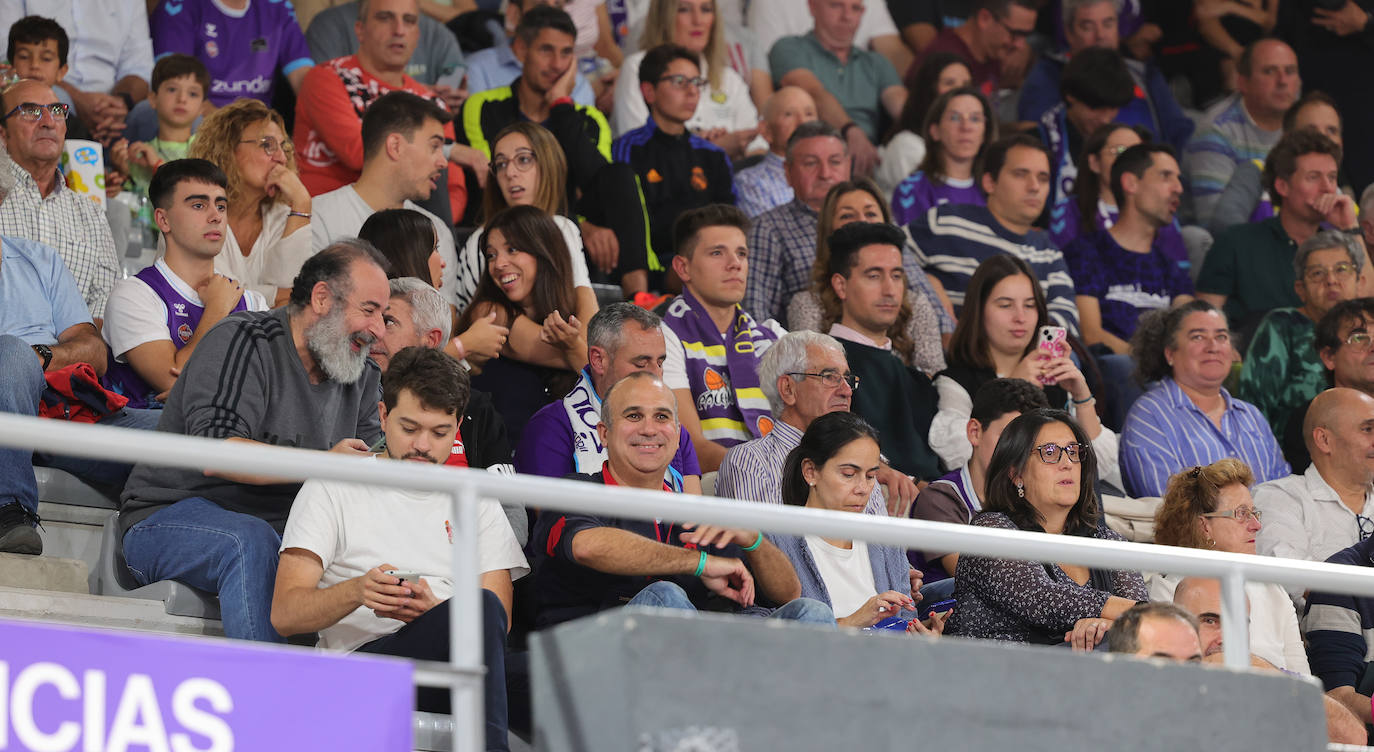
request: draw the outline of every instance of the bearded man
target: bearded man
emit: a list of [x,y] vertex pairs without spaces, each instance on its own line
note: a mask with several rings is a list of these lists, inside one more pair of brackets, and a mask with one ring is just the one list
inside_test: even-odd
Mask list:
[[[235,313],[206,334],[171,391],[157,430],[238,442],[268,444],[363,455],[381,435],[378,406],[380,371],[368,357],[372,345],[384,335],[383,315],[389,302],[386,259],[367,242],[351,240],[334,243],[307,261],[294,282],[288,305],[271,311]],[[152,459],[135,467],[122,495],[120,522],[125,559],[139,584],[172,579],[219,595],[224,629],[228,637],[265,641],[281,641],[269,619],[283,526],[301,485],[269,477],[158,467]]]

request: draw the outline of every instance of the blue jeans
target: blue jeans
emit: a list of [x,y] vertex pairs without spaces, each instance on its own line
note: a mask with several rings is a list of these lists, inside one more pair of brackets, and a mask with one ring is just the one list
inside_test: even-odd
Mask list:
[[260,518],[227,510],[206,498],[192,497],[163,508],[131,527],[124,536],[123,547],[126,562],[139,584],[175,580],[219,595],[223,626],[227,637],[268,642],[283,642],[269,621],[281,538],[270,524]]
[[[3,448],[0,452],[0,506],[17,502],[36,515],[38,506],[37,489],[33,469],[34,463],[64,470],[105,490],[119,491],[132,468],[129,464],[109,461],[34,453],[27,450]],[[27,343],[12,335],[0,335],[0,412],[34,416],[38,414],[39,402],[46,384],[40,361]],[[155,430],[161,411],[125,409],[101,421],[102,425],[151,430]]]
[[[658,581],[647,586],[628,602],[627,606],[651,607],[691,611],[697,610],[681,587],[673,583],[665,581]],[[767,617],[835,627],[836,620],[831,607],[822,602],[807,598],[797,598],[775,610]]]
[[1113,353],[1108,347],[1098,344],[1090,348],[1103,381],[1105,410],[1101,417],[1104,425],[1119,433],[1124,425],[1126,415],[1136,399],[1143,395],[1143,390],[1135,380],[1136,361],[1131,355]]

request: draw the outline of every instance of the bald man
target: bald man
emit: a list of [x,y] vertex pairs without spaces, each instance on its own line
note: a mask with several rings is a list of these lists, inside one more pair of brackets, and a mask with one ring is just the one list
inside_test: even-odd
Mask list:
[[1202,658],[1198,622],[1190,613],[1168,602],[1143,602],[1131,607],[1115,621],[1108,635],[1109,652],[1130,654],[1138,657],[1157,658],[1179,662],[1200,662]]
[[[1351,388],[1333,388],[1318,395],[1311,403],[1304,424],[1304,437],[1313,462],[1303,475],[1293,475],[1262,484],[1254,490],[1255,506],[1264,513],[1264,524],[1256,540],[1259,554],[1318,561],[1322,561],[1374,533],[1374,397]],[[1301,593],[1290,590],[1298,598]]]
[[784,167],[785,148],[788,140],[798,125],[817,119],[817,108],[814,100],[803,88],[786,85],[769,97],[764,106],[760,133],[770,145],[770,150],[759,163],[739,171],[734,176],[737,204],[751,219],[769,210],[793,200],[794,193],[785,176]]
[[[801,584],[788,558],[759,531],[626,518],[601,517],[544,510],[538,520],[533,542],[547,555],[536,576],[537,603],[536,628],[540,629],[620,605],[643,606],[695,611],[705,608],[831,625],[836,623],[829,605],[800,597]],[[664,480],[680,439],[676,396],[656,375],[643,370],[625,376],[608,390],[602,404],[598,435],[608,458],[599,472],[567,476],[585,482],[680,494],[680,480]],[[782,606],[773,611],[756,605]]]

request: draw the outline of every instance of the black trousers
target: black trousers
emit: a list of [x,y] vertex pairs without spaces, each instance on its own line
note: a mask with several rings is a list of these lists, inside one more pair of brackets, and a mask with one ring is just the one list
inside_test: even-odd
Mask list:
[[647,216],[644,200],[636,174],[628,164],[610,163],[597,170],[581,187],[581,196],[574,207],[575,213],[585,218],[588,222],[611,229],[619,242],[619,258],[611,279],[618,281],[623,274],[638,270],[650,269],[650,254],[657,250],[659,257],[653,258],[653,265],[660,266],[658,258],[672,256],[672,249],[651,249]]

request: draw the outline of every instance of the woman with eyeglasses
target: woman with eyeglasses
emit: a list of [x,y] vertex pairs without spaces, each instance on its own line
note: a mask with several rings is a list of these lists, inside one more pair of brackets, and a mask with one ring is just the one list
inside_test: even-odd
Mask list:
[[[1359,297],[1334,305],[1316,324],[1313,348],[1330,374],[1330,387],[1335,388],[1348,388],[1364,393],[1368,384],[1374,384],[1374,358],[1370,355],[1374,346],[1374,298]],[[1308,470],[1312,462],[1304,429],[1313,401],[1292,410],[1280,438],[1280,444],[1285,458],[1294,472]]]
[[906,225],[935,206],[946,203],[986,205],[986,198],[978,181],[979,158],[984,150],[997,136],[996,122],[987,99],[973,87],[962,87],[948,91],[937,98],[923,121],[922,132],[926,138],[926,151],[918,171],[898,184],[893,195],[892,208],[894,223]]
[[1118,487],[1121,481],[1117,466],[1118,436],[1100,423],[1093,391],[1086,377],[1067,355],[1050,357],[1036,346],[1039,327],[1051,325],[1044,293],[1026,262],[1009,254],[991,257],[979,265],[970,279],[961,315],[949,344],[946,369],[937,375],[933,383],[939,395],[938,411],[931,424],[928,441],[947,469],[962,467],[974,454],[965,429],[972,414],[972,397],[983,384],[998,378],[1019,378],[1043,389],[1050,406],[1069,410],[1092,442],[1099,479]]
[[[795,294],[786,309],[789,330],[807,329],[826,333],[841,318],[841,302],[831,284],[829,238],[833,231],[854,222],[875,222],[890,223],[891,217],[882,195],[875,184],[866,178],[840,182],[831,188],[822,205],[817,226],[817,252],[811,275],[811,288]],[[893,337],[893,351],[907,365],[929,374],[937,373],[945,367],[941,333],[953,330],[953,321],[926,275],[917,271],[907,275],[908,294],[904,299]]]
[[[945,631],[953,635],[1047,645],[1068,645],[1077,650],[1091,650],[1104,639],[1114,620],[1137,602],[1147,599],[1142,575],[1130,570],[1098,570],[1071,563],[1045,564],[962,553],[958,561],[954,595],[957,605]],[[1085,434],[1069,414],[1061,410],[1038,409],[1021,415],[1006,426],[989,463],[983,510],[972,522],[975,526],[1120,541],[1120,536],[1098,523],[1100,513],[1092,486],[1097,464]]]
[[1254,405],[1232,397],[1223,386],[1235,360],[1227,320],[1220,310],[1200,298],[1166,310],[1151,311],[1142,316],[1131,344],[1137,361],[1137,381],[1150,389],[1134,402],[1126,418],[1121,440],[1121,467],[1126,491],[1133,497],[1158,497],[1164,494],[1168,478],[1180,469],[1210,463],[1228,457],[1238,458],[1252,469],[1260,483],[1289,475],[1290,469],[1264,416]]
[[[1172,476],[1155,518],[1155,543],[1159,544],[1252,555],[1256,553],[1256,539],[1262,527],[1262,512],[1256,508],[1250,490],[1255,480],[1249,468],[1239,460],[1228,458],[1206,465],[1185,469]],[[1281,585],[1251,581],[1244,586],[1249,605],[1250,652],[1278,668],[1309,675],[1310,670],[1292,601]],[[1181,577],[1169,574],[1151,574],[1147,580],[1150,600],[1172,601]]]
[[[950,611],[932,615],[927,624],[914,617],[921,581],[920,572],[911,568],[903,548],[815,535],[796,536],[768,534],[769,539],[789,558],[801,581],[802,595],[830,605],[840,626],[863,630],[895,617],[907,620],[904,629],[909,633],[941,633]],[[813,509],[863,514],[873,489],[880,462],[877,431],[856,414],[838,410],[815,419],[785,461],[781,482],[783,503]]]
[[504,420],[512,446],[518,444],[525,425],[539,408],[571,391],[579,371],[587,365],[586,323],[575,310],[577,296],[571,281],[569,256],[562,230],[549,215],[535,206],[516,205],[496,213],[478,233],[479,247],[486,261],[486,273],[458,326],[464,330],[481,318],[508,328],[511,334],[495,358],[487,359],[475,353],[467,353],[467,362],[474,367],[473,388],[489,393]]
[[[640,92],[639,67],[647,51],[664,44],[675,44],[683,47],[698,57],[699,75],[707,81],[700,89],[700,99],[694,116],[686,122],[688,129],[722,148],[732,161],[741,159],[758,134],[758,112],[750,95],[749,85],[731,66],[726,56],[727,48],[724,32],[725,21],[718,12],[716,0],[650,0],[643,33],[638,41],[638,51],[626,57],[620,69],[615,88],[615,106],[611,118],[614,133],[619,136],[644,125],[649,117],[648,108]],[[766,144],[760,141],[755,144],[758,151],[766,150]]]
[[922,126],[937,97],[949,91],[971,85],[972,77],[967,61],[956,53],[937,51],[923,58],[902,111],[878,147],[880,161],[873,174],[874,181],[886,196],[892,196],[898,184],[918,168],[927,150]]
[[293,148],[286,136],[283,117],[256,99],[240,99],[204,117],[187,157],[205,159],[221,167],[228,179],[228,215],[223,247],[215,262],[216,272],[240,281],[245,287],[259,292],[276,306],[284,303],[303,263],[312,253],[310,225],[312,198],[297,174]]
[[[532,205],[550,217],[562,236],[568,254],[570,283],[574,289],[576,316],[585,324],[597,310],[596,296],[591,286],[581,233],[576,222],[567,217],[568,203],[566,184],[567,165],[563,150],[550,132],[535,122],[518,122],[503,128],[493,142],[490,166],[495,182],[484,191],[482,213],[485,223],[507,207]],[[487,262],[478,245],[484,231],[480,229],[468,236],[459,256],[454,295],[459,313],[465,312],[487,274]]]
[[1337,303],[1356,298],[1366,256],[1363,246],[1350,236],[1338,231],[1324,230],[1316,233],[1300,245],[1294,258],[1295,289],[1302,306],[1278,308],[1266,314],[1250,338],[1237,391],[1241,398],[1251,402],[1264,414],[1276,436],[1282,435],[1293,412],[1328,387],[1327,372],[1314,347],[1316,323]]
[[1055,203],[1051,211],[1049,233],[1057,248],[1065,249],[1077,236],[1112,227],[1119,215],[1110,180],[1111,170],[1117,156],[1128,148],[1147,141],[1150,134],[1136,127],[1119,123],[1109,123],[1096,130],[1086,138],[1076,160],[1077,176],[1072,195]]

